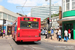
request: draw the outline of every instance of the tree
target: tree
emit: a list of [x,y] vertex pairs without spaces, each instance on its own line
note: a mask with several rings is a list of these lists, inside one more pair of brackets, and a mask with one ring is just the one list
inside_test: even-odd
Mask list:
[[[55,17],[60,15],[58,14],[60,13],[51,15],[51,17]],[[50,17],[48,17],[43,20],[48,20],[46,19]]]

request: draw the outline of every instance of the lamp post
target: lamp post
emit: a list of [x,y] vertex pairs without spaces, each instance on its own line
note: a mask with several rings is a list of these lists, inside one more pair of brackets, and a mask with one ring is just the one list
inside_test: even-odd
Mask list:
[[[51,20],[51,0],[49,0],[49,17],[49,21]],[[48,26],[48,39],[50,34],[51,23],[52,22],[49,22]],[[48,0],[45,0],[47,1],[48,1]]]

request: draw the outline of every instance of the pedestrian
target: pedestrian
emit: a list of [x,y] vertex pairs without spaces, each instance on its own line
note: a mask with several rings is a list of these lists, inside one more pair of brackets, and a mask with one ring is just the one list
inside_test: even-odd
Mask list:
[[52,36],[54,35],[54,32],[52,28],[51,31],[51,38],[52,40]]
[[0,37],[1,35],[1,29],[0,31]]
[[66,43],[68,39],[67,40],[68,36],[68,32],[65,28],[64,33],[64,39],[65,37],[64,42],[66,38]]
[[2,39],[3,37],[3,28],[1,31]]
[[3,37],[5,37],[5,28],[3,31]]
[[61,31],[60,27],[58,32],[59,42],[61,39]]
[[58,40],[58,30],[57,28],[55,32],[57,37],[56,37]]
[[46,28],[45,33],[46,39],[47,37],[48,32]]
[[51,31],[52,30],[48,30],[48,35],[47,33],[49,39]]
[[72,30],[68,29],[69,39],[71,39],[71,31]]

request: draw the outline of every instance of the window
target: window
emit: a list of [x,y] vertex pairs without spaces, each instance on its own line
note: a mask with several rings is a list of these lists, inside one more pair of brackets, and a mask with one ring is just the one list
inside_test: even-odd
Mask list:
[[15,30],[13,31],[17,31],[17,21],[15,24]]
[[63,13],[65,10],[65,2],[63,2]]
[[68,2],[70,2],[70,0],[66,0],[66,4]]
[[34,28],[38,28],[38,22],[34,22],[28,21],[21,21],[20,23],[20,27],[23,28],[32,28],[30,29]]
[[72,9],[75,9],[75,0],[72,0]]
[[70,6],[68,2],[66,5],[66,10],[69,10],[69,6]]
[[16,17],[12,17],[12,21],[15,21],[16,19]]
[[69,9],[70,5],[70,0],[66,0],[66,10],[68,11],[70,8]]
[[3,19],[7,19],[7,14],[3,13]]
[[12,21],[11,20],[11,16],[9,15],[8,15],[8,20]]
[[74,1],[75,1],[75,0],[71,0]]
[[1,11],[0,14],[0,20],[2,16],[2,15]]

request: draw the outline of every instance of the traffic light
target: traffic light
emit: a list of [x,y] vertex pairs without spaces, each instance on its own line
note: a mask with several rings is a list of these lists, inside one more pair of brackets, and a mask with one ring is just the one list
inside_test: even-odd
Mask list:
[[4,25],[6,22],[6,20],[4,18],[3,21]]
[[49,18],[47,18],[47,22],[49,25]]

